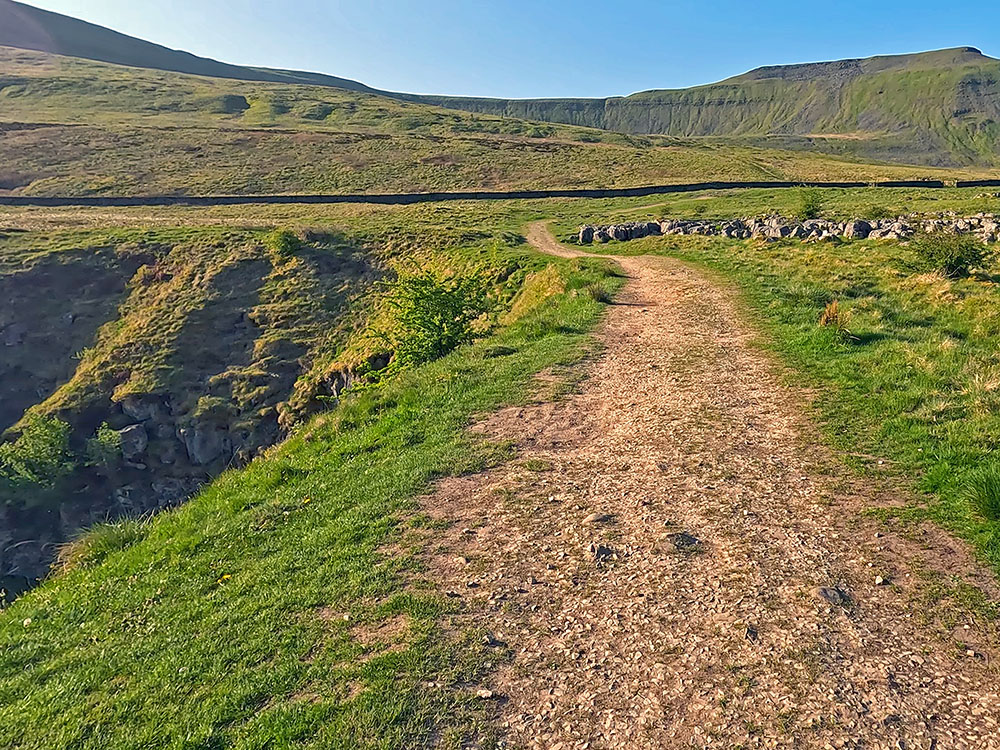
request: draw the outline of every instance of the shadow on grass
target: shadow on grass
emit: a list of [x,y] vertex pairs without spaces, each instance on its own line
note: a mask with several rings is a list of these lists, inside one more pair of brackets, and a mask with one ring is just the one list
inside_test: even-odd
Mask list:
[[866,346],[886,340],[894,338],[886,334],[874,332],[868,332],[864,333],[852,333],[851,343],[856,346]]

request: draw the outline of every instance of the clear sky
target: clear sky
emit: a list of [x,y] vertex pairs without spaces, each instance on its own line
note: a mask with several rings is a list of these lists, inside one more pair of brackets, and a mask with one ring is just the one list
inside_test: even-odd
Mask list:
[[164,0],[29,0],[30,4],[83,18],[134,36],[228,62],[309,70],[350,78],[383,89],[411,92],[509,97],[622,95],[645,89],[682,87],[716,81],[758,66],[919,51],[965,45],[976,46],[992,56],[1000,56],[1000,0],[636,0],[632,2],[589,0],[422,0]]

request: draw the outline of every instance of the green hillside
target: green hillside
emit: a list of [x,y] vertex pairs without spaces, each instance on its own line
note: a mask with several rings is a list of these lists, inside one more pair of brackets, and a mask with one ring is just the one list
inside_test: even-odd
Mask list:
[[[402,101],[522,121],[546,122],[637,135],[662,135],[686,138],[721,138],[734,145],[817,151],[860,159],[939,166],[996,166],[1000,159],[1000,62],[969,46],[923,53],[829,62],[765,67],[713,84],[680,90],[654,90],[620,98],[515,100],[417,95],[376,90],[357,82],[321,74],[231,65],[173,50],[68,17],[7,0],[0,0],[0,45],[143,68],[244,81],[295,84],[371,94]],[[245,109],[249,103],[221,91],[211,105],[225,112]],[[266,121],[285,107],[280,101],[274,106],[257,104],[251,116]],[[298,112],[320,121],[328,118],[328,104],[315,103]],[[501,128],[505,126],[477,124],[473,128]],[[522,124],[513,126],[523,132],[533,128]],[[135,95],[153,92],[139,88]]]
[[940,165],[975,164],[995,165],[1000,157],[1000,63],[969,47],[919,54],[824,63],[763,68],[716,84],[681,90],[648,91],[630,96],[601,99],[504,100],[436,97],[419,97],[420,101],[477,112],[564,123],[630,133],[646,133],[686,136],[760,137],[770,135],[800,137],[785,144],[836,151],[845,147],[859,157]]
[[307,83],[359,91],[373,91],[361,83],[327,75],[233,65],[175,50],[131,37],[91,23],[10,0],[0,0],[0,45],[9,46],[124,65],[223,78],[288,83]]
[[437,190],[620,187],[712,180],[855,180],[953,178],[959,173],[926,168],[875,165],[809,153],[691,139],[623,135],[606,131],[460,112],[337,88],[228,80],[125,67],[0,46],[0,189],[22,195],[88,195],[420,192]]
[[16,589],[45,576],[60,546],[85,528],[108,518],[133,517],[175,506],[227,468],[246,465],[311,415],[332,407],[346,387],[390,376],[389,357],[395,355],[394,370],[426,359],[426,352],[407,349],[390,309],[397,285],[429,272],[444,294],[455,279],[470,278],[485,310],[475,316],[477,333],[488,332],[508,313],[532,273],[546,266],[521,248],[522,237],[501,227],[479,232],[471,222],[420,230],[413,211],[399,227],[371,215],[333,226],[299,225],[293,231],[236,226],[0,231],[0,497],[0,578],[11,574],[19,580],[0,581],[0,589]]

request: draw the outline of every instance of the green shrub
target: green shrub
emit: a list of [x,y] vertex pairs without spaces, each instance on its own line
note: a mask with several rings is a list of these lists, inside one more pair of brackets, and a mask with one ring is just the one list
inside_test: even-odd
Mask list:
[[384,285],[386,304],[390,312],[391,322],[389,328],[378,333],[394,353],[394,367],[410,367],[439,358],[469,340],[473,334],[473,323],[492,308],[489,292],[493,285],[483,274],[476,273],[458,277],[444,278],[427,269],[412,274],[401,276],[394,282]]
[[800,192],[797,213],[797,218],[803,220],[817,219],[821,216],[823,207],[823,197],[821,191],[814,189],[805,189]]
[[991,253],[986,244],[975,237],[967,234],[962,235],[943,232],[935,232],[918,237],[911,243],[911,247],[923,269],[939,272],[950,279],[968,275],[972,269],[981,267]]
[[105,422],[97,430],[94,436],[86,442],[86,451],[87,465],[106,471],[114,469],[119,463],[122,457],[122,450],[121,435]]
[[1000,467],[987,467],[974,473],[966,483],[964,494],[965,498],[976,512],[988,520],[993,521],[1000,521]]
[[264,241],[266,247],[281,258],[285,258],[289,257],[298,251],[301,247],[302,243],[298,236],[289,230],[283,229],[276,229],[267,236]]
[[893,218],[895,214],[886,206],[878,204],[873,204],[869,206],[862,212],[861,217],[868,220],[873,221],[888,219]]
[[69,448],[70,426],[55,418],[33,414],[27,416],[21,434],[16,440],[0,445],[0,481],[17,488],[51,487],[73,467]]

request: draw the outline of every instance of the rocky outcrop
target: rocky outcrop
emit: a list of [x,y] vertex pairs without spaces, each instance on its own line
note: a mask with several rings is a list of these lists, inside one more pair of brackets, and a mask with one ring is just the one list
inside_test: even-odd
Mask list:
[[0,343],[6,347],[12,347],[22,345],[27,334],[27,327],[22,324],[13,324],[0,331]]
[[170,411],[165,397],[154,395],[130,395],[123,398],[119,404],[122,411],[126,416],[138,422],[162,422],[168,419]]
[[190,427],[181,428],[177,433],[184,445],[190,463],[195,466],[206,466],[232,453],[232,442],[227,429],[211,424],[197,424]]
[[145,427],[140,424],[135,424],[118,431],[121,450],[124,459],[129,462],[137,462],[142,459],[148,445],[148,436]]
[[202,483],[199,479],[167,477],[133,482],[114,490],[115,509],[120,516],[134,517],[155,512],[180,505],[197,492]]
[[611,241],[626,241],[654,235],[714,236],[735,239],[754,239],[772,241],[789,238],[810,241],[832,240],[838,238],[857,240],[871,239],[892,240],[905,240],[921,232],[929,233],[939,231],[973,235],[986,242],[993,243],[1000,240],[1000,217],[992,214],[980,214],[969,217],[959,217],[953,214],[941,214],[931,217],[907,216],[889,219],[870,220],[856,219],[844,223],[821,219],[798,221],[776,216],[772,216],[725,220],[664,220],[658,223],[641,222],[607,225],[587,225],[581,228],[578,238],[579,244],[605,243]]
[[870,235],[872,231],[872,227],[869,222],[862,220],[855,220],[848,223],[845,229],[845,236],[849,239],[867,239]]

